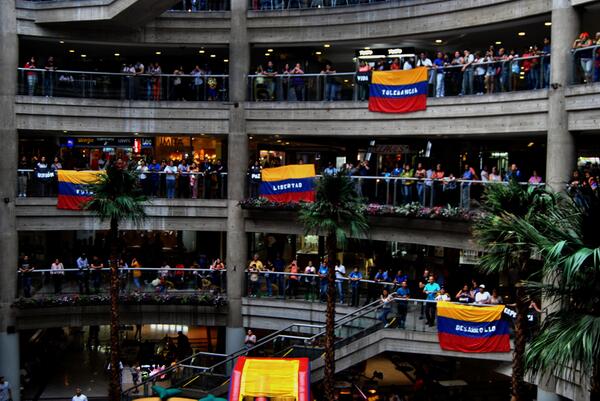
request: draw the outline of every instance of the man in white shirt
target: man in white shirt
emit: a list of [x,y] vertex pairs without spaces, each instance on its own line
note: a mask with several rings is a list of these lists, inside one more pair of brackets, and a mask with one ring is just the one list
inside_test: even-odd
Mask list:
[[87,397],[83,394],[80,388],[76,388],[76,395],[72,397],[72,401],[88,401]]
[[485,290],[485,286],[486,285],[482,284],[479,286],[479,290],[476,294],[475,297],[475,303],[478,304],[489,304],[490,302],[491,297],[490,293]]
[[431,86],[432,88],[434,82],[435,76],[433,68],[432,69],[433,64],[431,60],[427,57],[426,53],[421,52],[419,58],[417,61],[417,67],[426,67],[428,70],[428,86],[430,86],[431,87],[427,89],[432,89]]
[[340,303],[344,303],[343,279],[345,278],[346,270],[344,265],[338,260],[339,261],[336,261],[335,269],[336,281],[337,290],[339,297]]
[[3,376],[0,376],[0,401],[12,401],[12,393],[10,385],[4,378]]

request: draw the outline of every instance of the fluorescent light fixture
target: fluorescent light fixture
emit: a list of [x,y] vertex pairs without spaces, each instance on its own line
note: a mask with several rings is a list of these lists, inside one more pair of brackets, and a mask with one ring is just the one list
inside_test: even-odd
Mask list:
[[553,24],[551,23],[553,22],[548,21],[544,22],[544,25],[546,26],[550,26]]
[[120,53],[114,53],[115,58],[116,57],[119,57],[120,55]]
[[441,39],[437,39],[436,38],[435,43],[439,44],[443,42],[442,41]]
[[496,41],[495,43],[496,45],[500,45],[503,43],[500,41]]
[[82,59],[83,58],[86,58],[88,56],[85,54],[81,54]]
[[315,53],[316,55],[320,55],[323,53],[320,51],[316,51]]
[[326,43],[325,45],[324,43],[324,48],[330,48],[331,46],[331,45]]
[[59,42],[60,44],[64,44],[65,43],[64,40],[60,40]]
[[229,61],[229,59],[224,59],[223,61],[226,63],[230,62]]
[[199,50],[200,55],[201,54],[204,54],[205,52],[205,50]]
[[273,52],[273,49],[268,49],[267,52]]
[[215,58],[216,56],[216,54],[211,54],[210,56],[211,58]]
[[69,52],[70,53],[75,53],[75,50],[74,49],[70,49]]
[[518,36],[524,36],[527,34],[524,32],[518,32]]
[[161,55],[162,54],[161,51],[157,51],[156,50],[155,55]]

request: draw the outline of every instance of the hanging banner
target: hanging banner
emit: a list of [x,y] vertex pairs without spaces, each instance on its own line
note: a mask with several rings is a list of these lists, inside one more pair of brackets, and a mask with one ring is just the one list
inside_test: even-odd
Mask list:
[[428,86],[428,73],[426,67],[420,67],[409,70],[381,71],[373,71],[370,85],[369,110],[374,112],[395,113],[404,113],[417,111],[426,109]]
[[272,399],[293,399],[299,401],[311,401],[310,390],[310,368],[308,358],[251,358],[242,356],[238,358],[236,365],[231,375],[229,394],[229,401],[242,401],[247,397],[253,399],[259,398]]
[[275,202],[313,202],[315,198],[314,182],[315,178],[315,169],[313,164],[299,164],[273,168],[266,168],[262,170],[262,181],[259,188],[259,196]]
[[469,306],[440,301],[437,305],[438,323],[438,337],[441,349],[470,353],[503,352],[510,352],[509,329],[509,322],[503,319],[504,306]]
[[91,199],[93,194],[90,190],[90,186],[97,181],[98,174],[102,174],[102,171],[84,171],[58,170],[58,188],[57,209],[81,210],[86,203]]

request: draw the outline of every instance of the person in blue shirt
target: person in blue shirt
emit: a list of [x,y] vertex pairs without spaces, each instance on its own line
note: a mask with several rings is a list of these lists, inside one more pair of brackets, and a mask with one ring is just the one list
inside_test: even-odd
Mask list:
[[351,285],[351,307],[358,307],[359,303],[360,281],[363,277],[362,273],[359,271],[358,267],[355,267],[348,277],[350,281]]
[[[461,207],[465,209],[469,209],[470,203],[470,194],[471,182],[467,182],[463,181],[461,184],[461,192],[462,190],[461,199]],[[466,164],[465,163],[464,171],[461,177],[462,180],[469,180],[467,181],[477,180],[478,178],[473,168]]]
[[159,185],[160,179],[161,164],[157,162],[154,158],[151,163],[147,166],[150,180],[150,195],[155,197],[158,196]]
[[323,260],[322,260],[319,267],[318,272],[320,288],[320,299],[323,303],[325,301],[327,296],[328,282],[328,267],[325,261]]
[[435,92],[436,92],[435,96],[439,98],[445,96],[444,73],[444,54],[441,52],[437,52],[437,58],[433,62],[433,67],[435,74]]
[[408,310],[408,303],[407,301],[410,297],[410,290],[407,285],[407,281],[403,280],[400,287],[396,291],[396,298],[400,298],[402,300],[397,301],[398,309],[397,316],[398,314],[398,328],[403,329],[405,328],[406,318]]
[[509,181],[514,180],[518,182],[519,182],[521,178],[521,174],[520,171],[515,163],[513,163],[510,168],[506,173],[504,181],[508,182]]
[[400,269],[399,269],[396,274],[393,281],[396,287],[399,287],[403,281],[408,281],[408,275],[402,273],[404,272]]
[[[379,268],[373,280],[377,283],[385,283],[389,282],[388,277],[388,272],[383,270],[382,268]],[[383,285],[378,288],[386,288],[389,286]]]
[[434,276],[430,274],[427,285],[425,284],[423,291],[426,296],[426,305],[425,310],[426,322],[430,327],[434,327],[436,312],[436,305],[435,298],[437,294],[440,290],[440,286],[435,280]]

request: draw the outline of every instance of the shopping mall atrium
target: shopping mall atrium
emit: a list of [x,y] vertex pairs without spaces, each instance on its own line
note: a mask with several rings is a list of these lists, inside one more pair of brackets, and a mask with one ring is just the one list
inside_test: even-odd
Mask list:
[[[553,255],[540,247],[506,260],[514,264],[485,268],[495,248],[484,243],[482,221],[491,215],[489,188],[517,188],[532,204],[540,200],[531,193],[554,194],[579,211],[598,207],[600,164],[600,0],[0,0],[0,274],[0,401],[53,400],[89,400],[149,399],[162,390],[195,401],[211,394],[232,400],[540,400],[599,400],[600,391],[600,331],[600,257],[578,258],[584,268],[568,278],[588,276],[585,300],[552,302],[547,293],[533,291],[529,280],[567,284],[557,278],[572,265],[545,274]],[[306,223],[306,210],[324,199],[320,191],[327,181],[338,179],[357,200],[352,210],[367,226],[332,247],[329,234]],[[110,170],[136,178],[133,186],[143,218],[122,218],[117,228],[85,203],[102,192],[84,177],[112,177]],[[284,373],[265,381],[273,393],[250,392],[252,357],[300,361],[294,387],[301,395],[286,395]],[[550,334],[551,322],[570,301],[589,311],[587,347]],[[533,361],[536,350],[546,348],[546,362],[556,349],[570,349],[574,358],[543,369]],[[247,364],[240,379],[234,374],[241,359]],[[577,352],[592,356],[592,362],[578,359]],[[336,307],[327,320],[327,305]]]

